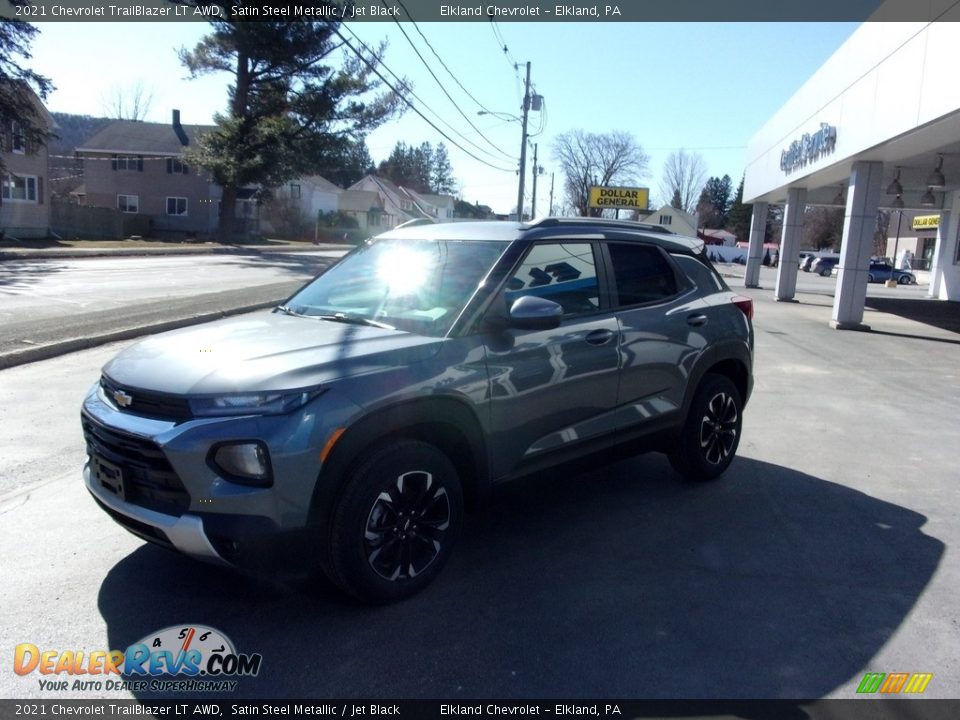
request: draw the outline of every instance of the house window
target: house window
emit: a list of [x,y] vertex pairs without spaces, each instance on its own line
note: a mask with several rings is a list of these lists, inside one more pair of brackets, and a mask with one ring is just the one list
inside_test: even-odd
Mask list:
[[289,185],[290,191],[290,195],[291,199],[301,199],[301,188],[300,184],[292,183]]
[[180,159],[178,158],[166,158],[166,172],[169,174],[189,174],[189,166]]
[[672,216],[668,215],[660,215],[659,220],[659,225],[668,225],[672,224]]
[[124,213],[139,213],[139,195],[134,195],[118,194],[118,209]]
[[113,155],[111,159],[112,170],[129,170],[143,172],[143,156]]
[[11,120],[11,152],[18,154],[24,154],[26,150],[26,142],[22,126],[17,120]]
[[166,197],[166,214],[172,216],[188,216],[188,202],[186,197]]
[[2,198],[4,201],[37,203],[38,198],[37,190],[38,184],[38,180],[36,176],[21,176],[8,173],[3,176],[2,189]]

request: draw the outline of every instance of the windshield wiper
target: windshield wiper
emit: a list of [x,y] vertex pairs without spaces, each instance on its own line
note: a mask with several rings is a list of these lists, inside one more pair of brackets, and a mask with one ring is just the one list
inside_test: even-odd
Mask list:
[[331,315],[324,315],[312,316],[322,320],[375,327],[383,329],[396,330],[394,326],[381,322],[360,316],[353,315],[349,315],[339,312]]
[[293,309],[286,305],[280,305],[275,308],[276,311],[279,311],[292,316],[301,317],[306,317],[306,316],[293,310]]

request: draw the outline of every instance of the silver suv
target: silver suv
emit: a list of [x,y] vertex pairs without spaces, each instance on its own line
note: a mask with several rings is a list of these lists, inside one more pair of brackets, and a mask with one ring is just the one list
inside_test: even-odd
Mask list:
[[680,473],[690,479],[713,479],[727,468],[738,448],[744,406],[752,388],[752,300],[733,294],[705,258],[702,243],[650,226],[608,220],[550,219],[534,223],[456,223],[395,229],[355,249],[276,309],[153,336],[126,349],[108,363],[83,403],[82,420],[89,458],[83,477],[96,502],[118,522],[139,537],[205,560],[258,572],[322,569],[337,586],[368,602],[390,602],[418,592],[442,570],[460,530],[464,509],[496,484],[617,445],[663,450]]

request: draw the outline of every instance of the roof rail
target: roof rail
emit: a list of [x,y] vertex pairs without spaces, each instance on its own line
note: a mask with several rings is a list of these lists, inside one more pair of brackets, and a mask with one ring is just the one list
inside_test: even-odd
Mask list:
[[677,234],[662,225],[626,220],[608,218],[584,217],[568,217],[562,218],[550,217],[528,223],[526,227],[553,227],[561,225],[587,225],[638,230],[668,234]]

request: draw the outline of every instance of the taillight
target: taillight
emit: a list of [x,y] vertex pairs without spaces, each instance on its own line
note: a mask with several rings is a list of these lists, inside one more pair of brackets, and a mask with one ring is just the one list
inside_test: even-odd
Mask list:
[[738,295],[732,298],[732,303],[735,305],[746,315],[748,319],[752,320],[754,313],[754,307],[752,298]]

